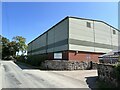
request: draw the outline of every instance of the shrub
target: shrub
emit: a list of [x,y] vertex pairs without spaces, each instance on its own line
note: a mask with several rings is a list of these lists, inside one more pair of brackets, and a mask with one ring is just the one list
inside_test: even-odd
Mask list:
[[30,64],[34,66],[40,66],[42,62],[43,62],[47,59],[46,56],[47,55],[30,55],[30,57],[29,55],[26,63]]
[[120,81],[120,63],[118,63],[115,67],[115,68],[116,74],[115,72],[117,80]]
[[17,61],[24,62],[25,62],[25,61],[24,57],[26,56],[18,56],[17,59]]

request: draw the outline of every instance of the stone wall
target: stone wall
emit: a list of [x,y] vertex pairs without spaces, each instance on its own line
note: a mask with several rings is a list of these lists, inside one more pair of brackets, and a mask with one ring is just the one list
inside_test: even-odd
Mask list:
[[81,70],[90,69],[91,67],[90,63],[84,62],[74,61],[60,60],[46,60],[43,64],[42,62],[42,66],[44,69],[48,69],[59,70]]
[[97,66],[98,72],[98,76],[99,80],[103,81],[107,83],[109,84],[107,85],[110,85],[112,87],[120,87],[120,81],[118,77],[120,76],[120,74],[117,70],[115,66],[116,65],[108,65],[102,64],[98,64]]

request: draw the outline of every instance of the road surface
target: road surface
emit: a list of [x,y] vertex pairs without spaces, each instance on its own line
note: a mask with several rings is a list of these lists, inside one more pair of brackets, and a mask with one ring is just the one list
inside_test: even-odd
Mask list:
[[97,75],[97,71],[95,70],[85,70],[69,71],[44,71],[36,69],[32,69],[28,67],[19,65],[21,66],[20,67],[13,62],[11,61],[1,61],[0,68],[0,76],[2,80],[2,82],[0,82],[0,89],[1,87],[4,88],[93,88],[95,87],[95,83]]

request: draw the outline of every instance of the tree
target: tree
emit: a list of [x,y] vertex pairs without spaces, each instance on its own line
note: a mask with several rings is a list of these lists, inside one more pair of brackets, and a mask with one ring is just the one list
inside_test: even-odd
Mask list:
[[16,57],[16,53],[21,51],[24,56],[24,52],[25,53],[27,49],[27,45],[25,43],[26,39],[21,36],[19,36],[13,37],[13,41],[10,42],[8,38],[7,40],[7,38],[0,35],[1,40],[0,41],[0,54],[2,57],[2,59],[10,59],[10,57]]
[[25,45],[26,39],[24,37],[20,36],[15,36],[17,37],[13,37],[13,42],[14,40],[17,44],[18,48],[18,54],[21,50],[22,54],[23,56],[25,52],[26,54],[27,47],[26,43]]
[[2,57],[4,57],[10,55],[8,44],[9,43],[9,39],[6,38],[1,36],[2,37],[1,41],[2,49]]
[[2,36],[0,34],[0,59],[2,59]]
[[20,51],[19,50],[19,49],[16,42],[14,41],[10,42],[8,44],[10,55],[14,57],[16,56],[16,52]]
[[8,39],[4,37],[3,36],[1,42],[2,46],[8,46],[6,45],[10,42],[9,39]]

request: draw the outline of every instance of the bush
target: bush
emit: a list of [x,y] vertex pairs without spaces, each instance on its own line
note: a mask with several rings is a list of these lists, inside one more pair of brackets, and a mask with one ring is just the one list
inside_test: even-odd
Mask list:
[[24,56],[17,56],[17,61],[24,62],[25,62]]
[[31,55],[30,57],[29,55],[26,61],[26,63],[27,63],[34,66],[40,66],[42,62],[43,62],[47,59],[46,56],[47,55]]
[[120,81],[120,63],[119,63],[115,66],[116,76],[117,80]]
[[[44,62],[47,58],[47,56],[45,55],[33,55],[25,56],[21,55],[23,56],[18,56],[16,57],[17,61],[29,64],[33,66],[40,66],[42,62]],[[26,57],[28,58],[25,58]]]

